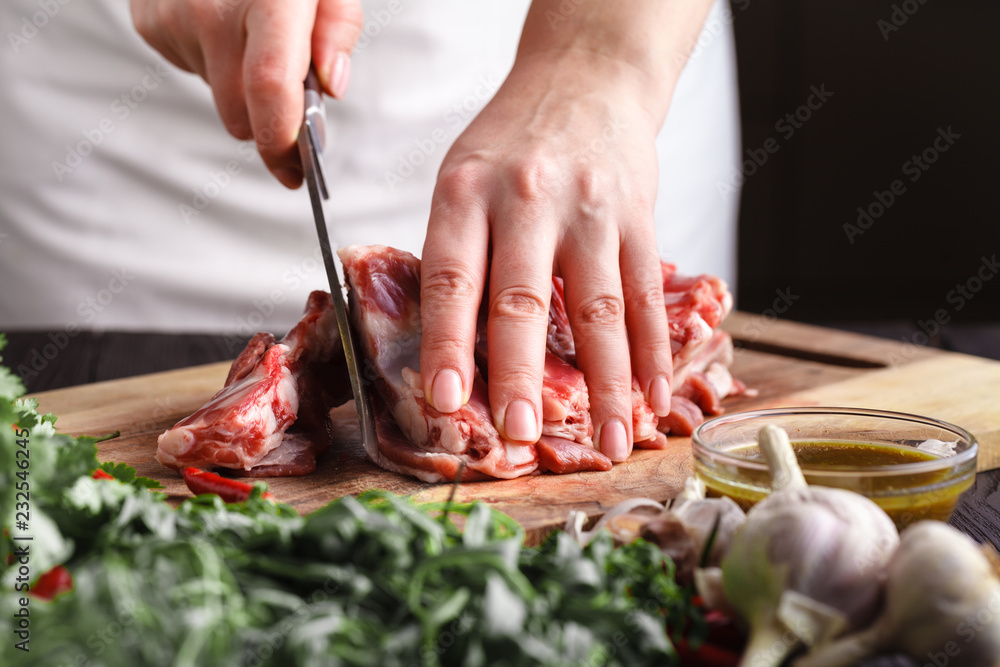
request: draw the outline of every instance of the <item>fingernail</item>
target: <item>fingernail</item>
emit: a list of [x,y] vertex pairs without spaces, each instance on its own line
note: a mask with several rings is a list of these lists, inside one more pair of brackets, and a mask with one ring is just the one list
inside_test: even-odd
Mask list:
[[274,170],[274,174],[282,184],[290,188],[297,188],[301,184],[303,177],[301,170],[293,167],[283,167]]
[[534,442],[538,439],[536,414],[531,404],[524,400],[518,399],[509,404],[506,411],[504,421],[504,430],[508,439],[519,441]]
[[431,403],[435,409],[443,413],[453,413],[462,406],[464,394],[460,375],[454,369],[443,369],[437,373],[432,384],[431,393]]
[[669,384],[665,376],[658,376],[651,381],[648,396],[651,408],[656,415],[660,417],[666,416],[670,410],[670,389]]
[[617,419],[611,419],[604,424],[601,430],[600,443],[601,452],[603,453],[614,462],[620,462],[626,460],[629,455],[629,448],[627,440],[627,432],[622,422]]
[[333,96],[338,99],[343,99],[349,85],[351,69],[351,62],[350,58],[346,53],[340,52],[335,57],[331,70],[330,79],[330,86]]

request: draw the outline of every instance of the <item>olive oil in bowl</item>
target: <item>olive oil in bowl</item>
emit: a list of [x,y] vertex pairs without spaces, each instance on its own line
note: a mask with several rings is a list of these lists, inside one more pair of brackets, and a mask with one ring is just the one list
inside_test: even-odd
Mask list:
[[723,416],[704,422],[693,435],[696,473],[705,483],[710,495],[730,496],[746,510],[770,492],[770,476],[756,444],[756,434],[763,425],[771,422],[787,430],[808,483],[848,489],[865,495],[881,506],[900,528],[923,519],[948,520],[962,493],[974,483],[977,446],[972,434],[950,424],[912,415],[851,408],[799,408],[757,411]]

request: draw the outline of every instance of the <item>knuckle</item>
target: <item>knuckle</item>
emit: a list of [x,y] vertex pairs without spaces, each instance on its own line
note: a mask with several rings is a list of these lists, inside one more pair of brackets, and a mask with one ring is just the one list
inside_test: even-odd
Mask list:
[[625,300],[627,306],[644,311],[662,311],[665,318],[665,308],[662,287],[658,285],[654,285],[636,289],[626,287]]
[[551,191],[556,171],[553,162],[541,154],[535,153],[523,157],[516,161],[512,167],[511,179],[515,195],[525,201],[536,201],[542,199]]
[[448,166],[442,169],[437,179],[436,192],[437,197],[445,204],[454,204],[468,200],[471,193],[477,191],[484,178],[484,169],[475,161],[464,160],[457,164]]
[[490,318],[522,320],[547,320],[548,314],[548,308],[546,297],[529,288],[519,287],[507,287],[498,292],[491,303],[489,314]]
[[597,170],[588,168],[583,170],[576,175],[575,180],[578,201],[581,208],[585,211],[592,212],[597,211],[604,207],[612,190],[607,175]]
[[632,406],[632,386],[630,378],[606,377],[600,377],[592,380],[588,378],[587,383],[591,399],[591,410],[598,424],[604,421],[603,416],[617,414],[631,414]]
[[426,299],[432,302],[452,302],[456,300],[467,301],[480,296],[476,281],[468,269],[455,265],[438,267],[430,272],[421,282],[422,301]]
[[432,376],[435,370],[446,366],[453,367],[457,364],[463,365],[465,359],[471,356],[471,346],[460,337],[456,338],[454,331],[449,330],[438,335],[425,331],[421,340],[421,367],[426,369]]
[[295,77],[292,72],[291,64],[288,59],[276,53],[266,52],[257,56],[247,64],[247,88],[259,96],[268,97],[280,95]]
[[539,374],[527,364],[508,361],[495,367],[491,364],[489,369],[490,387],[491,391],[497,391],[501,394],[513,396],[523,395],[525,388],[530,388],[533,393],[540,393],[541,380]]
[[616,296],[603,295],[586,299],[576,308],[575,321],[580,325],[586,326],[591,325],[603,325],[603,326],[620,324],[623,320],[624,306],[622,299]]

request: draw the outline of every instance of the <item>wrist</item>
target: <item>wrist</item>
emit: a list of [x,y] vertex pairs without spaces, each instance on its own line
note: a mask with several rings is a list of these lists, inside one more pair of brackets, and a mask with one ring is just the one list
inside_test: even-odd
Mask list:
[[635,110],[648,124],[654,136],[662,126],[676,82],[676,76],[660,73],[654,74],[615,54],[581,47],[566,48],[520,49],[507,82],[521,88],[533,88],[542,94],[612,106],[622,113],[629,113],[629,109]]

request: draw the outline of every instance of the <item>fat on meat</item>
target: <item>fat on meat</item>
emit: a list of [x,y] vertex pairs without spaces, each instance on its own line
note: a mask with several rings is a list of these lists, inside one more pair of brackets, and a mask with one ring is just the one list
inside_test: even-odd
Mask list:
[[330,294],[316,290],[310,295],[303,318],[280,342],[267,332],[255,335],[232,365],[224,387],[204,406],[159,436],[156,457],[159,462],[176,470],[189,466],[204,468],[230,468],[252,476],[306,475],[315,469],[317,456],[330,445],[329,410],[351,399],[352,394]]
[[487,383],[477,369],[469,401],[455,413],[443,414],[431,407],[424,396],[419,372],[420,322],[420,260],[408,253],[384,246],[349,246],[339,251],[349,289],[351,319],[366,357],[366,371],[408,444],[380,438],[377,462],[384,467],[416,476],[426,481],[451,481],[442,468],[466,475],[512,478],[545,470],[574,471],[611,469],[611,460],[593,448],[589,418],[582,375],[572,367],[555,358],[547,364],[543,391],[546,395],[543,426],[547,441],[528,445],[505,440],[495,428],[489,403]]

